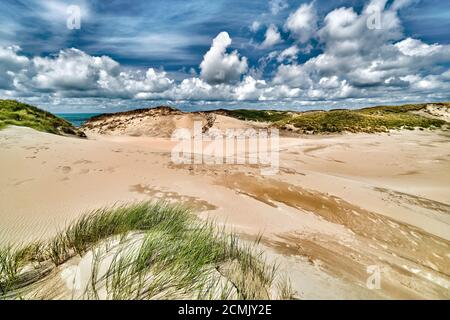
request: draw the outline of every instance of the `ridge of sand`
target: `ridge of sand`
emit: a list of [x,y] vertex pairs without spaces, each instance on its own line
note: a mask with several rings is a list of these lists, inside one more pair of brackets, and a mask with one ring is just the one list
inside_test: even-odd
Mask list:
[[130,136],[137,137],[142,136],[151,137],[170,138],[174,130],[182,128],[193,128],[195,120],[202,123],[202,133],[212,129],[225,130],[229,128],[238,129],[245,129],[268,126],[266,124],[240,120],[223,114],[219,111],[215,112],[184,112],[174,108],[165,106],[159,106],[161,107],[134,110],[123,112],[102,115],[89,119],[81,128],[86,134],[91,136],[100,135],[125,136]]
[[[312,111],[289,111],[253,110],[229,110],[221,109],[208,111],[186,112],[167,106],[162,106],[101,115],[91,118],[80,128],[91,137],[100,135],[119,136],[140,136],[168,138],[178,129],[192,128],[195,122],[201,122],[202,132],[204,133],[214,129],[224,131],[230,128],[237,129],[278,128],[283,136],[296,136],[304,134],[324,134],[369,132],[369,133],[394,131],[414,127],[424,129],[438,127],[445,129],[450,119],[450,109],[448,103],[432,103],[426,104],[398,106],[398,114],[404,115],[398,119],[395,108],[380,106],[355,110],[337,109],[326,111],[322,110]],[[357,113],[358,121],[353,122],[345,120],[350,116],[349,112]],[[331,116],[329,118],[317,117],[318,114]],[[415,118],[421,118],[420,122]],[[298,126],[296,120],[300,121]],[[370,117],[367,115],[370,110]],[[398,124],[399,120],[403,125]],[[313,113],[313,117],[308,116]]]
[[426,117],[443,120],[447,122],[450,122],[450,107],[447,105],[432,104],[428,104],[425,108],[419,111],[413,113],[415,113],[421,115],[425,117]]

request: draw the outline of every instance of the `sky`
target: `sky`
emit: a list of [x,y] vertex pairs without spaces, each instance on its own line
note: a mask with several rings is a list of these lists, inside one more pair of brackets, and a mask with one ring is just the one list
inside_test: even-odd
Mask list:
[[53,112],[108,112],[166,104],[186,110],[229,108],[289,109],[293,110],[347,108],[384,104],[437,101],[450,101],[450,2],[435,0],[338,0],[334,1],[268,0],[190,0],[154,1],[90,0],[30,0],[24,1],[2,0],[0,4],[0,98],[15,99],[33,104]]

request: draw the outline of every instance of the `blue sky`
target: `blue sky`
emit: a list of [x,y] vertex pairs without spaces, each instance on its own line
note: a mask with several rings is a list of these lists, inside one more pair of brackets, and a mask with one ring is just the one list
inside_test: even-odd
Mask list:
[[[0,96],[32,102],[53,111],[104,111],[168,103],[186,108],[210,108],[226,106],[274,107],[298,109],[312,107],[349,107],[382,103],[428,100],[449,100],[450,62],[449,44],[450,16],[450,2],[434,0],[310,1],[262,0],[126,1],[76,1],[24,1],[2,0],[0,7],[1,28],[0,33]],[[68,5],[77,5],[81,10],[81,28],[75,31],[66,27]],[[367,30],[360,26],[373,17],[366,8],[378,5],[382,24],[380,30]],[[324,68],[321,60],[334,65]],[[342,48],[347,43],[351,49]],[[216,47],[211,43],[217,38]]]

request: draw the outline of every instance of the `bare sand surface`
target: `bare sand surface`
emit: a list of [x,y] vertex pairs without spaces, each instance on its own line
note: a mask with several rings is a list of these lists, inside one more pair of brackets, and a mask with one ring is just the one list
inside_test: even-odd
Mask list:
[[[260,247],[264,249],[269,259],[279,261],[281,273],[289,276],[298,297],[304,299],[435,298],[450,299],[450,133],[443,131],[404,131],[387,134],[350,134],[331,136],[285,137],[280,138],[280,172],[273,176],[263,176],[257,165],[178,165],[171,162],[170,152],[175,144],[166,137],[115,135],[93,135],[87,140],[42,133],[28,128],[10,126],[0,132],[0,244],[16,244],[49,237],[88,210],[133,201],[160,199],[181,202],[192,207],[201,218],[211,218],[237,232],[245,242],[263,235]],[[371,290],[366,285],[371,265],[381,270],[381,288]],[[191,124],[191,119],[180,119],[183,124]],[[231,126],[224,117],[223,127]]]

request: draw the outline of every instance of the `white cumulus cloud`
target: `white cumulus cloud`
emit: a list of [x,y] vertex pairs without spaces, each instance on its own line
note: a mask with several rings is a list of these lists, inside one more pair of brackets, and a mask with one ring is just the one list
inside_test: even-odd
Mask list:
[[316,11],[314,7],[314,3],[310,3],[308,4],[303,4],[294,12],[290,14],[285,24],[286,30],[290,31],[293,37],[302,43],[309,41],[313,36],[314,38],[317,28],[317,15]]
[[277,27],[273,24],[271,24],[267,29],[265,35],[265,39],[261,45],[260,44],[260,48],[265,49],[270,48],[282,42],[281,36],[279,32]]
[[242,74],[246,73],[248,69],[247,57],[240,57],[237,50],[227,54],[227,48],[231,45],[232,40],[227,32],[221,32],[213,41],[212,45],[208,52],[204,55],[203,60],[200,65],[201,72],[200,75],[202,79],[211,84],[228,83],[238,82]]
[[[312,105],[320,102],[337,105],[343,100],[349,103],[356,101],[398,101],[450,99],[450,44],[431,44],[404,35],[398,10],[408,4],[408,0],[399,0],[388,2],[384,0],[372,0],[360,12],[350,7],[335,8],[319,22],[313,4],[303,4],[288,17],[285,27],[295,41],[282,50],[274,50],[264,54],[249,71],[248,60],[236,51],[229,50],[232,40],[227,32],[222,32],[216,36],[200,64],[200,75],[194,72],[176,80],[163,70],[152,68],[130,69],[107,56],[95,56],[74,48],[68,48],[47,56],[26,57],[18,46],[0,46],[0,95],[11,97],[29,97],[38,101],[52,101],[56,103],[65,99],[126,99],[215,102],[226,101],[235,101],[285,102]],[[381,29],[368,29],[366,23],[370,15],[368,8],[374,5],[380,6]],[[281,37],[275,25],[270,25],[263,43],[268,48],[280,43]],[[300,53],[309,53],[313,44],[319,52],[304,62],[299,57]],[[275,70],[266,70],[273,66]],[[313,36],[316,41],[309,41]]]
[[297,60],[300,49],[295,45],[292,46],[285,49],[278,55],[277,60],[280,63],[284,61],[292,62],[293,61]]

